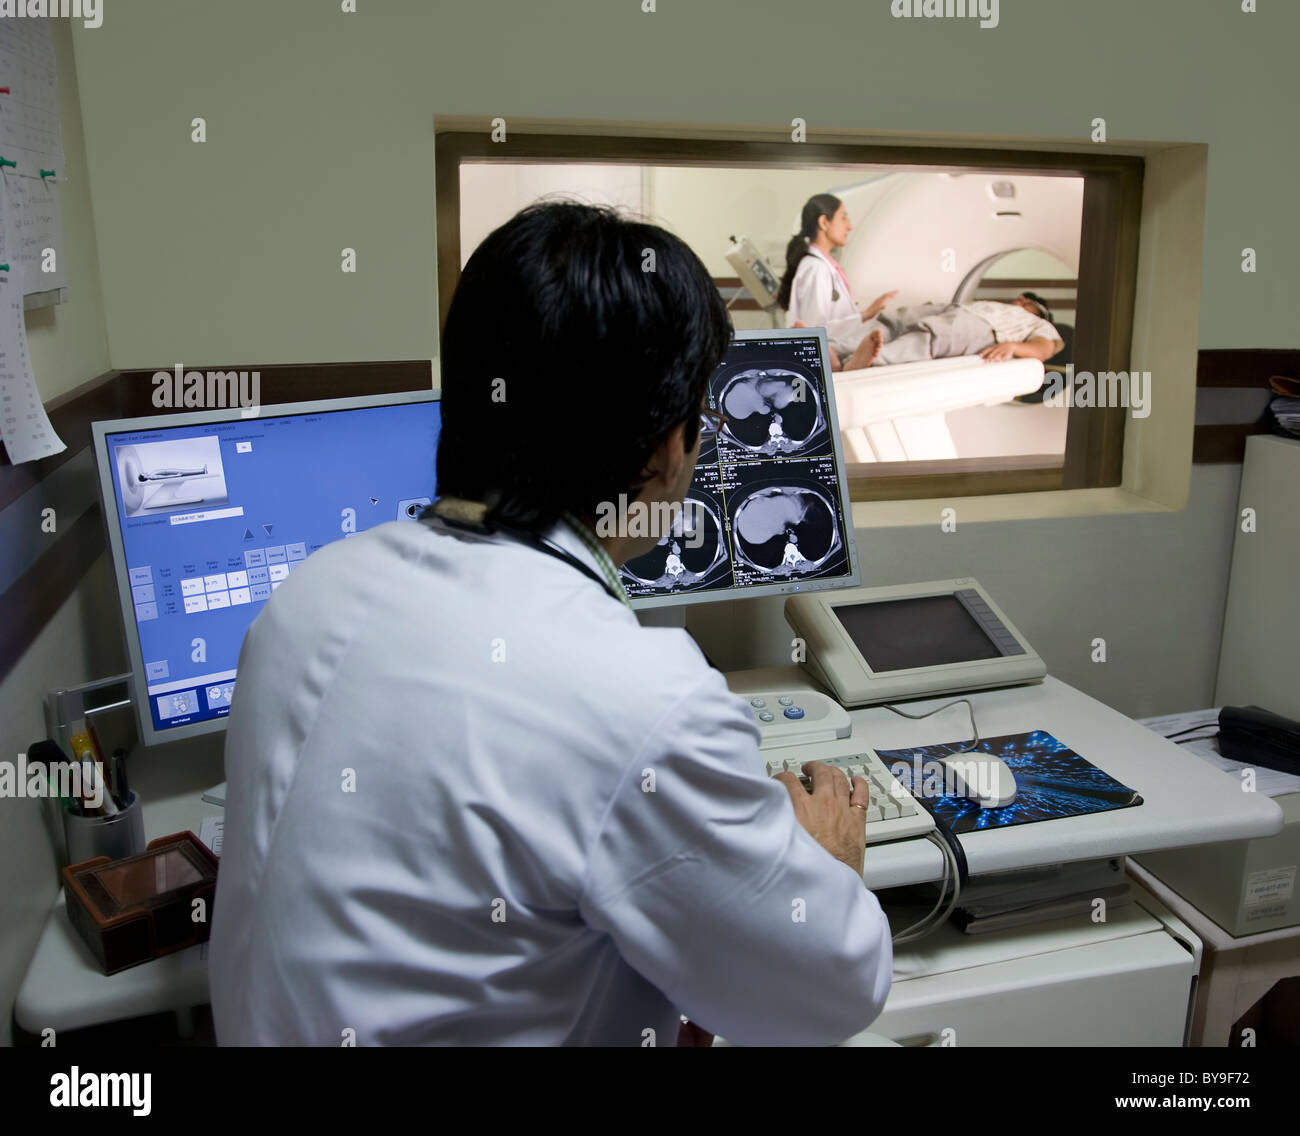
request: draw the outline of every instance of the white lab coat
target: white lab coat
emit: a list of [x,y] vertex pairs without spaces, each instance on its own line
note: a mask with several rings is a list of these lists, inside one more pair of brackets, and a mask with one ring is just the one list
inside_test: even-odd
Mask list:
[[[865,1029],[881,1010],[892,979],[889,925],[857,874],[824,851],[796,821],[785,789],[763,774],[750,715],[682,629],[649,629],[576,569],[518,543],[395,521],[318,551],[288,577],[253,624],[243,647],[226,745],[227,808],[211,943],[210,988],[217,1038],[226,1044],[513,1044],[615,1044],[675,1044],[679,1009],[704,1028],[741,1044],[829,1044]],[[590,565],[595,558],[562,527],[552,537]]]
[[830,257],[814,246],[808,255],[801,259],[792,282],[790,304],[787,314],[787,325],[792,327],[797,319],[810,327],[826,327],[829,345],[843,361],[853,352],[867,332],[875,325],[863,322],[859,309]]

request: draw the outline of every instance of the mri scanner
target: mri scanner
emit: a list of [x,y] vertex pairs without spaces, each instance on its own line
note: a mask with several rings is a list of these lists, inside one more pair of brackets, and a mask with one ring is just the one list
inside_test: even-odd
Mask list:
[[[839,259],[855,297],[863,300],[897,288],[896,305],[971,301],[985,273],[1004,256],[1024,249],[1050,253],[1077,278],[1083,194],[1083,177],[979,172],[883,172],[855,184],[827,190],[843,202],[853,228]],[[945,419],[947,411],[998,404],[1040,389],[1044,376],[1043,363],[1031,358],[987,364],[976,355],[839,372],[834,377],[838,414],[847,454],[855,462],[934,460],[959,457]],[[754,246],[738,241],[727,255],[747,288],[772,312],[776,297],[759,293],[765,278],[750,265]],[[797,216],[790,231],[799,230]]]

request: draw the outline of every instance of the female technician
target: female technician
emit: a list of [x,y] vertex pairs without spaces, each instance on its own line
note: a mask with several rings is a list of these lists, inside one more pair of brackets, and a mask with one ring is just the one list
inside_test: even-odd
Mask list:
[[839,264],[831,255],[832,249],[845,246],[852,228],[842,201],[831,194],[818,194],[808,199],[802,210],[800,232],[793,236],[787,247],[786,266],[777,296],[778,304],[788,312],[788,326],[825,327],[832,356],[832,371],[850,366],[850,358],[870,329],[866,324],[880,313],[896,292],[885,293],[860,310],[852,298],[847,278]]

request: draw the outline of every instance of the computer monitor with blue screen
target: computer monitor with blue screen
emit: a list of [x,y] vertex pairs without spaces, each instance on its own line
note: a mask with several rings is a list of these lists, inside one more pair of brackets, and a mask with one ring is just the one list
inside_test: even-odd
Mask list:
[[724,420],[703,433],[698,463],[684,508],[651,552],[628,562],[621,569],[622,581],[635,609],[774,594],[790,595],[858,585],[859,571],[840,435],[824,329],[739,331],[709,383],[708,403]]
[[94,438],[103,502],[125,625],[142,740],[148,745],[224,728],[235,683],[238,655],[247,629],[279,583],[311,553],[326,544],[391,520],[414,520],[435,495],[435,463],[441,411],[437,392],[426,391],[263,407],[254,416],[238,408],[94,423]]

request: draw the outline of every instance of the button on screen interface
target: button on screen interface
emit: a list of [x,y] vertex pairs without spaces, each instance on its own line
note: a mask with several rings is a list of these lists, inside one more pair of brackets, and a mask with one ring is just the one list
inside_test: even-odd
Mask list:
[[414,519],[435,496],[435,463],[441,404],[429,401],[114,433],[107,438],[134,619],[154,727],[160,731],[229,714],[238,656],[247,629],[275,589],[318,548],[385,522]]

